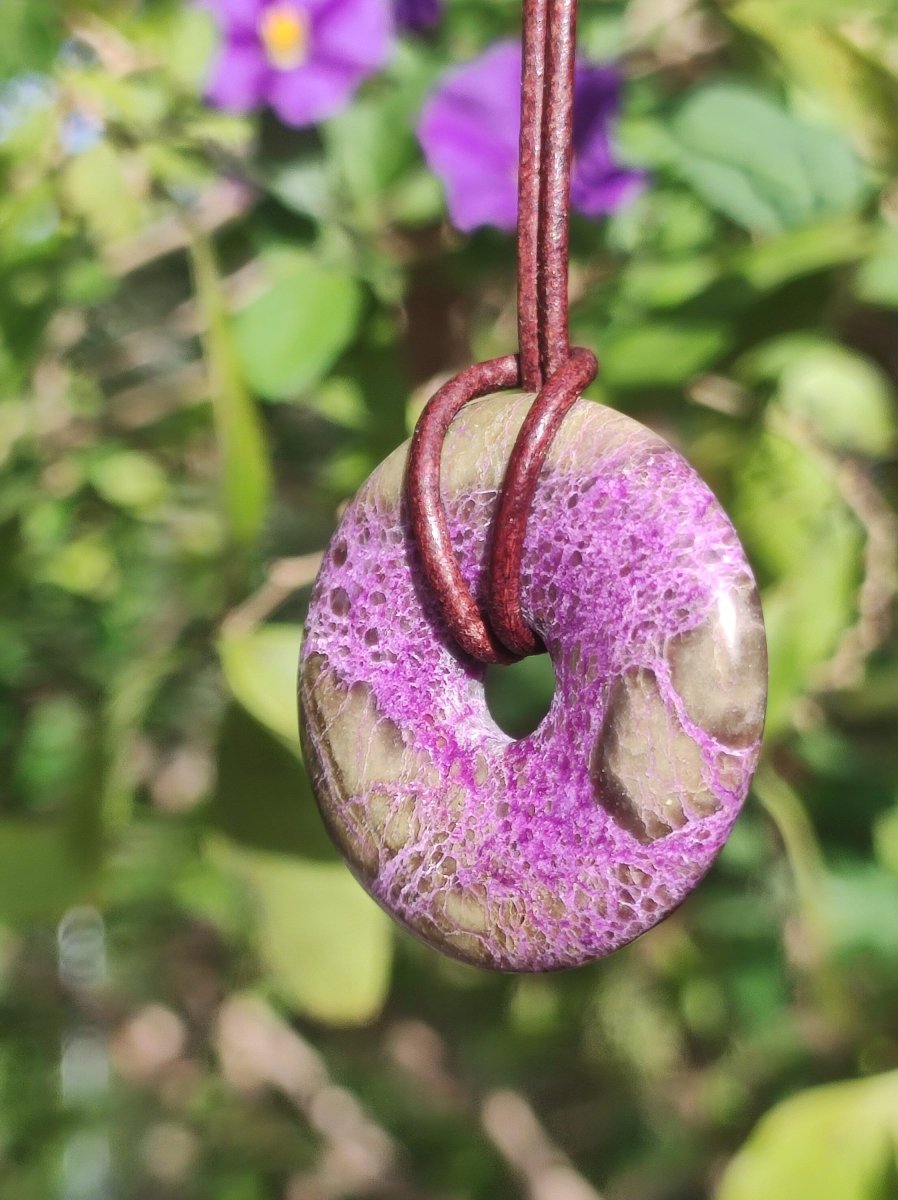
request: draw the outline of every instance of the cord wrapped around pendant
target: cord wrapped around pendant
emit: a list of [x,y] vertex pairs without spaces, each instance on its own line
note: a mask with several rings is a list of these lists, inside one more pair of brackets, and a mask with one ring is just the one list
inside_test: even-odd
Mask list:
[[[524,19],[518,221],[518,302],[519,356],[485,362],[460,374],[437,393],[420,417],[410,448],[406,485],[411,523],[421,556],[421,566],[456,641],[469,654],[486,663],[504,663],[545,649],[522,617],[520,601],[520,568],[524,534],[538,477],[550,445],[567,411],[595,377],[599,366],[591,351],[570,348],[568,325],[568,244],[577,0],[526,0]],[[458,570],[440,497],[441,450],[449,426],[466,404],[487,394],[514,387],[539,394],[514,446],[494,523],[488,597],[489,620],[485,619]]]
[[[311,600],[301,658],[300,703],[304,754],[325,823],[350,867],[372,896],[410,930],[447,954],[493,969],[542,972],[599,958],[640,935],[672,911],[701,879],[726,839],[746,796],[760,749],[766,697],[766,642],[754,580],[733,526],[696,472],[658,436],[620,413],[580,398],[598,370],[593,353],[570,346],[568,330],[568,215],[577,7],[575,0],[525,0],[518,247],[519,353],[476,364],[443,386],[424,409],[411,441],[382,462],[349,505],[325,555]],[[557,685],[550,711],[532,735],[513,741],[492,721],[483,691],[486,667],[546,650],[551,657]]]

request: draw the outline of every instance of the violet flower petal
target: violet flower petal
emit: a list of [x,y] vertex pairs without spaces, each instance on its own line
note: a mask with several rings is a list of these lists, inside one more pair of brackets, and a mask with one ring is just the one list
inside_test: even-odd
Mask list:
[[387,0],[331,0],[322,5],[320,12],[313,14],[313,28],[311,38],[311,59],[321,63],[344,65],[356,69],[356,83],[387,64],[392,49],[393,31],[393,16]]
[[224,34],[239,33],[253,34],[257,28],[261,13],[267,5],[265,0],[198,0],[199,6],[209,11]]
[[236,41],[225,41],[213,66],[210,78],[206,88],[206,95],[212,104],[226,111],[245,114],[265,102],[271,74],[264,57],[252,43]]
[[441,20],[443,5],[442,0],[395,0],[395,10],[396,22],[401,28],[415,32],[424,32],[435,28]]
[[648,182],[648,175],[641,171],[616,167],[604,172],[599,178],[591,180],[580,174],[572,183],[572,207],[584,216],[594,218],[611,214],[624,207],[643,192]]
[[[392,48],[393,20],[391,0],[199,0],[217,19],[224,39],[207,86],[207,97],[215,106],[242,113],[267,102],[285,123],[296,126],[308,125],[340,112],[363,79],[386,64]],[[307,57],[295,67],[280,69],[270,59],[261,33],[262,16],[277,3],[293,7],[308,23]]]
[[[454,225],[465,232],[487,223],[509,231],[516,225],[521,52],[517,42],[500,42],[474,61],[448,73],[426,103],[417,131],[428,165],[443,182],[450,216]],[[572,170],[572,206],[588,217],[597,217],[616,210],[645,187],[646,174],[620,166],[615,157],[610,130],[617,115],[621,78],[615,67],[580,63],[577,67],[574,124],[574,158]]]
[[516,182],[518,155],[520,76],[520,48],[515,42],[501,42],[476,61],[450,72],[425,105],[417,131],[428,165],[444,184],[450,215],[456,227],[465,232],[487,223],[509,231],[515,227],[517,216]]
[[342,65],[331,65],[312,60],[292,71],[272,74],[267,87],[266,99],[284,124],[297,127],[314,124],[336,114],[346,106],[359,81],[359,69]]
[[616,160],[609,131],[618,113],[622,77],[615,68],[580,64],[577,69],[575,84],[574,151],[571,186],[571,202],[573,207],[587,217],[598,217],[615,211],[642,191],[647,181],[646,173],[621,166]]

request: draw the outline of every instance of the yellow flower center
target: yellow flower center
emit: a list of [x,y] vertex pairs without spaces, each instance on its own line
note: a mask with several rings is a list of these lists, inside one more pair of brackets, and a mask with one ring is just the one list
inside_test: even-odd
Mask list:
[[268,60],[277,70],[288,71],[300,66],[307,60],[309,48],[309,23],[306,13],[288,0],[267,7],[260,18],[259,33]]

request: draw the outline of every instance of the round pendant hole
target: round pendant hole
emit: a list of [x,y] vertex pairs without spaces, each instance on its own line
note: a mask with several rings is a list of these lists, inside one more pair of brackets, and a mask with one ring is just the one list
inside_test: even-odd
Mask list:
[[510,665],[491,665],[487,667],[484,683],[487,708],[496,723],[503,732],[516,739],[523,738],[534,732],[546,716],[551,706],[555,689],[555,675],[550,656],[546,653],[529,657]]

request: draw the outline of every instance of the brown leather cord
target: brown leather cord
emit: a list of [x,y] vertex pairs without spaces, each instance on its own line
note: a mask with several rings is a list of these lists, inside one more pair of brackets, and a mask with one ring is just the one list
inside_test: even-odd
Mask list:
[[410,520],[419,549],[424,574],[456,641],[471,656],[484,662],[510,662],[514,659],[495,638],[481,615],[476,600],[463,577],[452,547],[450,532],[440,494],[441,456],[446,433],[453,420],[467,403],[482,396],[516,386],[519,379],[518,357],[510,355],[468,368],[440,389],[427,406],[418,422],[412,438],[407,467],[407,499]]
[[538,393],[543,383],[539,328],[540,287],[539,264],[542,135],[545,83],[546,46],[548,33],[548,0],[533,0],[525,14],[523,38],[521,123],[519,161],[518,204],[518,335],[521,370],[520,386],[527,392]]
[[545,383],[565,362],[569,354],[569,309],[568,296],[570,184],[573,137],[573,109],[577,0],[551,0],[545,70],[545,95],[541,136],[543,148],[540,158],[539,249],[539,300],[538,325],[543,378]]
[[488,611],[493,633],[506,649],[521,657],[543,652],[545,648],[541,640],[524,621],[520,603],[520,578],[527,522],[539,480],[539,475],[550,447],[565,417],[584,389],[596,376],[599,364],[591,351],[575,348],[567,362],[558,369],[540,393],[527,415],[512,450],[494,520],[494,535],[488,584]]
[[[443,386],[426,406],[413,435],[407,467],[406,492],[410,523],[420,554],[421,568],[454,639],[467,654],[486,663],[507,663],[545,648],[526,622],[520,606],[521,565],[528,519],[545,458],[567,412],[598,373],[597,359],[590,351],[570,348],[568,325],[569,209],[577,0],[524,0],[524,23],[518,237],[518,315],[520,354],[491,360],[468,369]],[[516,387],[539,393],[515,441],[494,518],[487,595],[489,622],[484,617],[456,561],[440,489],[442,447],[450,424],[466,404],[486,394]]]

